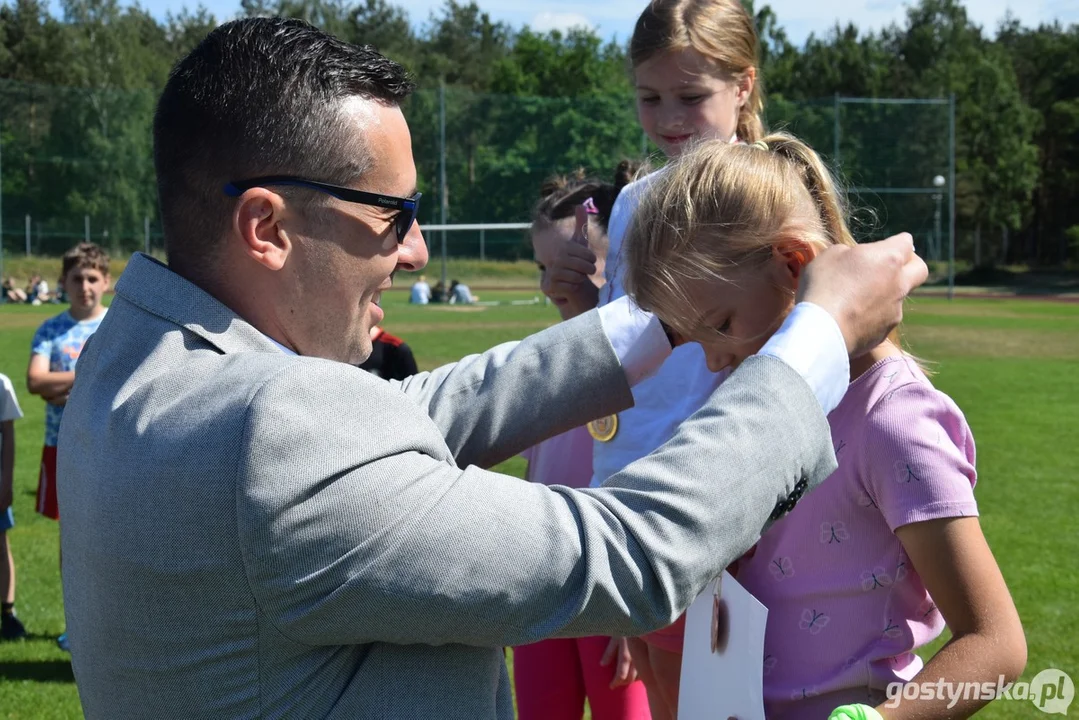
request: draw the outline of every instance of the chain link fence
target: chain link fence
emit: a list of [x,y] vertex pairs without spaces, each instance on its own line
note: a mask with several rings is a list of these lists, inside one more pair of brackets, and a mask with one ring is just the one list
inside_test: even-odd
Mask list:
[[[151,128],[156,92],[48,87],[0,80],[0,222],[3,254],[56,256],[85,238],[121,254],[162,247],[151,153]],[[449,88],[418,91],[402,107],[410,126],[423,203],[419,217],[422,224],[502,224],[526,222],[542,182],[551,175],[581,169],[602,179],[611,178],[620,159],[650,159],[654,166],[663,162],[636,122],[634,98],[621,95],[561,99],[483,95]],[[920,251],[930,260],[946,260],[953,235],[954,141],[950,133],[953,101],[829,98],[818,102],[794,103],[771,97],[766,121],[770,127],[787,129],[808,141],[830,162],[850,189],[855,231],[859,238],[877,238],[903,230],[914,233]],[[498,228],[447,233],[448,255],[506,261],[532,257],[524,231]],[[428,240],[435,252],[443,239],[431,232]]]

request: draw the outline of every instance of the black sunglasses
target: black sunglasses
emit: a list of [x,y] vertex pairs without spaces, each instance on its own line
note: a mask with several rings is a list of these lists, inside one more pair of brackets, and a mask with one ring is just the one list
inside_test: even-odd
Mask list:
[[395,209],[400,211],[395,220],[395,227],[399,244],[403,243],[416,218],[422,193],[418,192],[408,198],[367,192],[292,176],[267,176],[248,180],[228,182],[224,187],[224,192],[231,197],[238,197],[245,191],[252,188],[270,185],[285,185],[311,188],[331,195],[343,201],[385,208]]

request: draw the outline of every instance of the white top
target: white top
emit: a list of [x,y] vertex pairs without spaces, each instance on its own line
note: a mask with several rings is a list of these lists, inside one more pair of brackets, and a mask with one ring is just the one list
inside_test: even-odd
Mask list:
[[[0,422],[14,421],[23,417],[13,386],[10,380],[6,375],[0,374]],[[0,512],[7,509],[0,507]],[[0,453],[2,453],[2,448],[0,448]],[[0,456],[0,461],[2,461],[2,456]]]
[[16,420],[22,418],[23,414],[19,405],[15,391],[10,380],[6,375],[0,374],[0,422],[4,422]]
[[[714,374],[708,370],[703,350],[696,342],[677,347],[656,373],[633,386],[634,407],[619,414],[617,432],[610,441],[594,443],[592,487],[597,486],[630,463],[651,453],[671,437],[680,423],[695,412],[729,373]],[[760,352],[785,361],[806,379],[827,414],[842,400],[849,380],[849,361],[844,340],[835,319],[820,307],[801,302]],[[654,173],[623,188],[613,208],[608,228],[609,248],[606,275],[607,285],[600,291],[600,306],[607,306],[625,296],[623,242],[632,214],[636,210],[642,193],[658,174]],[[646,324],[651,315],[634,307],[626,312],[640,316],[637,324]],[[611,338],[616,350],[628,341]]]
[[449,301],[451,303],[456,303],[469,304],[473,302],[473,298],[469,286],[462,284],[458,284],[453,289]]
[[431,289],[428,283],[424,282],[417,282],[412,285],[410,295],[410,304],[428,304],[431,297]]

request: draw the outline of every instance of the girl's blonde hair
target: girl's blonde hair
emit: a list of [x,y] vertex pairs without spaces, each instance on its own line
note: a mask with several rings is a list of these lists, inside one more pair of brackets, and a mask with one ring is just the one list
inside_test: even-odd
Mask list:
[[[740,81],[751,70],[755,72],[759,64],[759,42],[753,19],[739,0],[652,0],[637,21],[630,44],[630,60],[633,67],[662,53],[693,49],[713,62],[720,73]],[[756,78],[750,96],[739,111],[737,135],[743,141],[754,142],[764,134],[761,117],[764,101],[760,78]]]
[[[753,144],[730,144],[717,140],[704,141],[686,152],[656,176],[643,196],[626,235],[627,290],[642,308],[654,312],[675,330],[688,338],[701,339],[700,318],[689,297],[686,287],[695,282],[739,282],[739,271],[756,269],[773,260],[772,248],[788,240],[802,240],[821,250],[831,245],[856,245],[846,223],[846,199],[819,156],[809,146],[787,133],[774,133]],[[897,333],[889,338],[899,346]]]

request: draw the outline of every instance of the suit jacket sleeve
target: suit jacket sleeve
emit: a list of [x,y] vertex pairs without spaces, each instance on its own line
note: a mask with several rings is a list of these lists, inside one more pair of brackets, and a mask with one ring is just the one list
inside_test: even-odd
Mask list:
[[[251,591],[269,623],[295,642],[335,645],[374,642],[496,646],[526,643],[554,635],[640,634],[673,622],[708,581],[755,543],[778,501],[786,498],[800,480],[819,484],[835,467],[826,418],[804,380],[775,358],[756,357],[746,361],[664,447],[613,476],[602,489],[582,490],[531,484],[474,467],[460,468],[441,436],[441,428],[387,384],[330,363],[308,362],[301,372],[281,370],[251,396],[237,486],[238,529]],[[514,394],[488,385],[507,363],[519,363],[518,371],[544,370],[542,349],[532,350],[533,359],[497,356],[466,371],[464,397],[490,407],[484,411],[503,431],[522,438],[532,409],[561,394],[522,377],[529,394]],[[527,341],[507,353],[527,350]],[[506,397],[488,401],[486,392]]]
[[396,386],[430,415],[460,466],[490,467],[543,440],[592,420],[632,406],[632,396],[624,373],[595,311],[553,326],[522,341],[503,344],[489,351],[402,381]]

